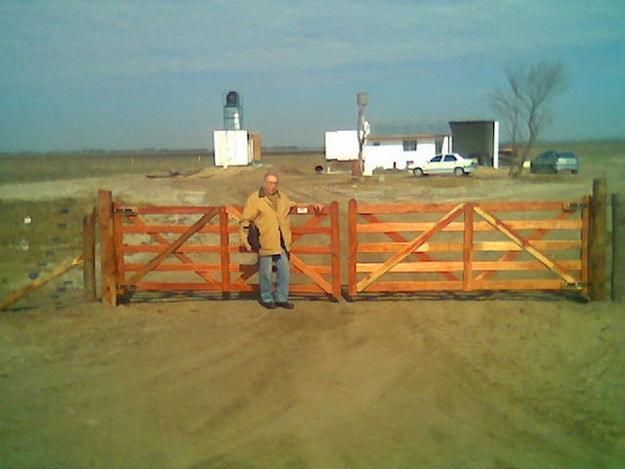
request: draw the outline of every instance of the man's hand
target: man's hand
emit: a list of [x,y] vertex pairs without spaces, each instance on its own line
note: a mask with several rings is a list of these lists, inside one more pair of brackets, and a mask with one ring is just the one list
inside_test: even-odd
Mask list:
[[250,244],[247,242],[243,242],[245,243],[241,243],[242,247],[247,251],[250,252],[252,252],[252,248]]

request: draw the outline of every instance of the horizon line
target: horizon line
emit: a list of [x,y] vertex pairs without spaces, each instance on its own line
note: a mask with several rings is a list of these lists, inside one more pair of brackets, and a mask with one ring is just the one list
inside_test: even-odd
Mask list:
[[[214,148],[195,148],[191,147],[181,148],[164,148],[147,147],[145,148],[113,149],[88,148],[69,150],[32,150],[0,151],[0,156],[37,155],[69,154],[102,153],[175,153],[198,152],[209,154],[214,154]],[[535,146],[549,144],[567,144],[589,142],[616,142],[625,140],[625,136],[613,137],[584,138],[578,139],[565,139],[543,140],[537,141]],[[309,152],[315,151],[324,152],[325,146],[276,145],[270,146],[262,146],[262,150],[279,152],[284,151]],[[500,142],[500,147],[510,145],[510,142]]]

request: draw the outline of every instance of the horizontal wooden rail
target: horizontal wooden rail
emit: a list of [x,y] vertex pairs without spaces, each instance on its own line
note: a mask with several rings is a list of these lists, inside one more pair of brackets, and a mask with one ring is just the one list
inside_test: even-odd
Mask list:
[[216,206],[133,206],[120,204],[116,203],[114,207],[115,211],[125,213],[129,215],[165,215],[169,214],[174,215],[191,215],[196,214],[200,215],[217,208]]
[[[357,214],[388,214],[431,213],[441,212],[441,214],[452,209],[457,204],[453,203],[435,203],[431,204],[358,204]],[[542,211],[571,210],[583,205],[557,201],[513,202],[483,202],[479,203],[480,207],[490,211]]]
[[[125,244],[123,246],[123,250],[125,254],[149,253],[160,252],[164,249],[162,244],[145,245]],[[176,250],[177,253],[218,253],[222,251],[219,245],[183,245]],[[237,246],[232,246],[232,252]]]
[[[219,291],[223,293],[224,289],[223,285],[208,285],[204,283],[196,282],[151,282],[142,282],[137,285],[141,290],[156,291]],[[226,292],[249,292],[258,291],[258,285],[234,281],[232,281]],[[319,288],[311,285],[309,291],[318,292],[323,291]],[[291,291],[295,288],[297,286],[292,286]]]
[[[326,291],[317,285],[311,284],[294,284],[290,286],[290,292],[297,294],[320,294],[327,293]],[[232,292],[241,292],[243,293],[256,292],[259,290],[259,286],[257,284],[237,283],[233,283],[230,290]]]
[[397,214],[420,213],[434,213],[441,212],[441,215],[446,212],[454,208],[458,204],[454,203],[435,203],[431,204],[358,204],[356,214]]
[[[171,272],[183,272],[185,271],[200,272],[221,271],[221,263],[181,263],[177,264],[169,263],[163,263],[151,269],[152,271]],[[230,272],[246,272],[252,270],[256,270],[256,264],[244,264],[230,263],[228,266]],[[332,268],[328,265],[313,265],[307,264],[307,268],[318,273],[330,273]],[[125,271],[139,271],[145,268],[146,264],[130,263],[125,263]]]
[[562,210],[567,211],[574,210],[582,205],[575,203],[558,201],[541,201],[521,202],[510,201],[506,202],[481,202],[476,204],[488,211],[507,212],[548,211],[557,211]]
[[[416,292],[439,291],[462,291],[462,282],[444,281],[384,281],[372,284],[367,287],[365,291],[369,293],[392,292]],[[502,290],[514,291],[535,290],[562,290],[565,286],[564,282],[560,280],[535,280],[474,281],[473,290],[497,291]]]
[[[190,229],[192,225],[180,224],[155,225],[144,224],[140,225],[136,225],[132,226],[128,225],[121,227],[121,232],[124,234],[131,234],[135,233],[137,234],[160,233],[185,233]],[[218,225],[206,225],[196,232],[199,234],[217,234],[221,231]],[[233,228],[231,232],[236,232]]]
[[367,286],[364,291],[369,293],[380,292],[401,292],[424,291],[448,291],[461,290],[463,285],[462,281],[431,280],[433,281],[378,281]]
[[143,281],[136,284],[138,290],[155,291],[221,291],[222,289],[221,284],[212,284],[205,282],[167,282]]
[[[190,245],[180,246],[175,252],[180,253],[220,253],[222,248],[218,245]],[[123,252],[127,254],[148,253],[159,252],[163,250],[163,245],[145,245],[123,244]],[[293,246],[292,252],[298,254],[314,254],[318,255],[331,254],[331,248],[328,246],[297,246]],[[228,251],[232,253],[247,253],[246,249],[238,245],[228,245]]]
[[[115,203],[114,206],[115,211],[123,212],[129,215],[164,215],[168,214],[173,215],[180,215],[203,214],[210,210],[220,208],[216,206],[137,206]],[[324,207],[321,211],[316,211],[312,205],[308,206],[301,206],[295,207],[290,210],[290,214],[295,215],[322,214],[330,214],[329,206]],[[243,206],[228,206],[229,209],[242,212]]]
[[[171,225],[160,224],[156,225],[142,224],[144,225],[126,225],[121,228],[121,232],[125,234],[172,233],[185,233],[192,225],[181,224]],[[327,227],[310,227],[302,228],[298,226],[292,226],[292,234],[331,234],[331,228]],[[197,231],[198,234],[220,234],[220,227],[217,225],[208,225]],[[239,233],[239,225],[229,225],[227,229],[228,233]]]
[[[581,246],[581,240],[543,240],[539,241],[530,241],[529,244],[534,247],[539,249],[554,250],[562,250],[579,249]],[[408,245],[408,242],[368,242],[359,244],[358,249],[362,253],[394,252]],[[522,248],[512,242],[502,241],[481,241],[473,244],[473,251],[522,251]],[[425,243],[416,250],[416,252],[438,252],[463,251],[463,243],[450,243],[430,242]]]
[[[389,270],[389,272],[463,272],[464,261],[433,261],[429,262],[401,263]],[[497,261],[472,261],[472,270],[477,271],[546,271],[549,269],[539,262],[535,261],[501,262]],[[373,272],[379,269],[383,264],[379,263],[357,263],[357,272]],[[577,260],[572,260],[568,261],[561,261],[557,264],[568,270],[579,271],[581,268],[581,261]]]
[[[436,226],[436,222],[381,222],[383,223],[357,224],[356,229],[358,233],[374,233],[397,232],[418,232],[427,231]],[[579,230],[583,227],[581,220],[502,220],[508,227],[516,230],[531,229],[570,230]],[[464,222],[452,222],[440,231],[455,232],[459,232],[464,231]],[[474,231],[496,231],[496,229],[486,222],[474,222]]]
[[504,290],[513,291],[536,290],[561,290],[565,288],[566,284],[563,280],[557,279],[530,279],[526,280],[522,279],[513,279],[509,280],[489,280],[485,281],[473,280],[473,286],[475,290],[488,290],[493,291]]

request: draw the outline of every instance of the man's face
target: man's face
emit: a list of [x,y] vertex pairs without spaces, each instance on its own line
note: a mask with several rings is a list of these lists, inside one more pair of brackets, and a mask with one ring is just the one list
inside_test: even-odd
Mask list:
[[270,194],[268,195],[273,195],[277,192],[278,188],[278,179],[275,175],[270,175],[266,177],[265,182],[265,187],[266,193]]

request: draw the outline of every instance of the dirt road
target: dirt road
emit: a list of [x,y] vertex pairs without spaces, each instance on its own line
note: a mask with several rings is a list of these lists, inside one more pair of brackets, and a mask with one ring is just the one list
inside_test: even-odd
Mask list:
[[138,304],[118,308],[84,305],[77,298],[70,308],[41,310],[2,316],[0,387],[2,433],[0,453],[6,467],[520,467],[621,467],[625,462],[625,378],[623,374],[625,315],[609,305],[542,300],[453,301],[410,300],[345,303],[299,301],[295,311],[267,312],[252,301],[174,301]]

